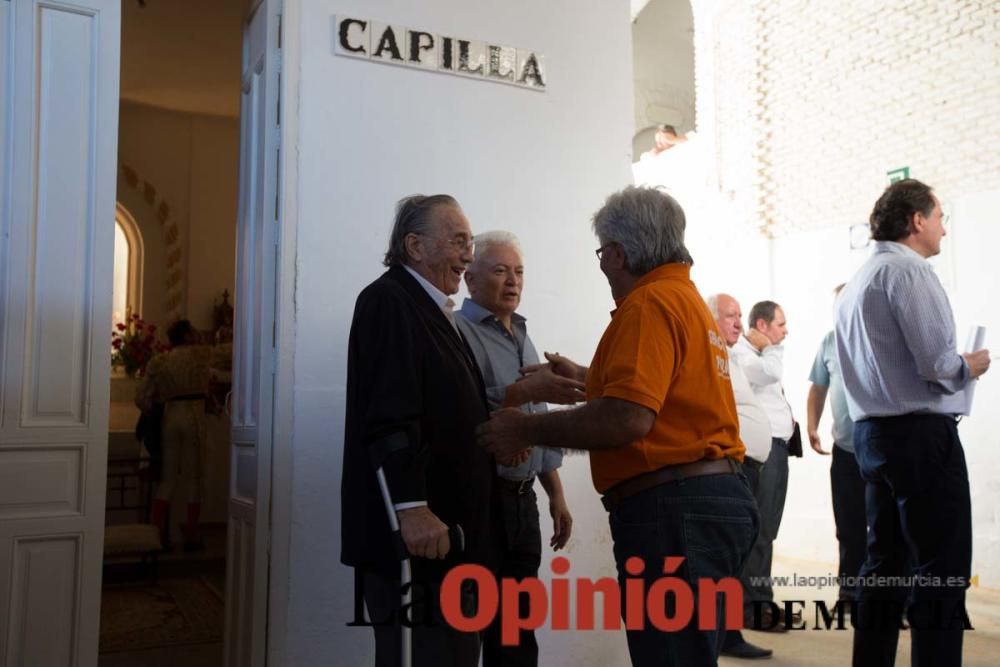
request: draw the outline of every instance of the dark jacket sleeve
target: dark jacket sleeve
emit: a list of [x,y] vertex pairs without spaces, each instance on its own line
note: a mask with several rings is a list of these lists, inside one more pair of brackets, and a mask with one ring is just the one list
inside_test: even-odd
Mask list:
[[381,466],[384,470],[392,501],[398,503],[427,500],[426,477],[428,450],[422,440],[420,421],[423,408],[421,336],[423,330],[418,314],[403,293],[390,289],[374,290],[358,301],[355,316],[356,335],[354,350],[360,382],[366,387],[361,438],[368,451],[373,470]]

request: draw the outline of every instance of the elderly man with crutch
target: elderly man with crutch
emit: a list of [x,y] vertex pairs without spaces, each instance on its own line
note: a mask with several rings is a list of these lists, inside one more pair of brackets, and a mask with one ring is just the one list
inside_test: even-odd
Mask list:
[[[441,582],[449,569],[462,561],[493,566],[496,494],[494,457],[474,445],[474,428],[489,417],[481,375],[453,320],[451,294],[457,293],[464,269],[472,260],[472,231],[457,201],[448,195],[412,196],[400,200],[384,263],[389,270],[363,290],[357,299],[349,342],[345,441],[342,490],[342,563],[354,567],[375,634],[377,667],[396,666],[403,655],[416,666],[475,667],[479,662],[480,634],[456,631],[442,619],[438,601]],[[459,525],[465,530],[464,550],[456,549],[448,527]],[[405,583],[401,564],[412,567],[412,581]],[[461,601],[471,609],[475,603],[471,588]]]

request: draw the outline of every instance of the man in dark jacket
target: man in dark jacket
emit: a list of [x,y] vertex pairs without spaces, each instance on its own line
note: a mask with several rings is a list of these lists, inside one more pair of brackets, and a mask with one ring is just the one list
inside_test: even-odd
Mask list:
[[[454,324],[450,295],[457,292],[466,266],[473,260],[471,227],[456,200],[448,195],[413,196],[400,200],[385,262],[390,269],[361,292],[356,303],[349,344],[345,446],[342,491],[342,562],[358,569],[370,618],[375,625],[376,665],[396,665],[400,654],[400,611],[413,620],[413,665],[477,665],[479,652],[479,634],[458,632],[443,621],[437,605],[439,585],[448,569],[461,561],[492,565],[495,460],[474,443],[474,428],[489,416],[482,380],[472,355]],[[413,558],[414,608],[401,610],[399,563],[375,470],[382,467],[406,548]],[[461,554],[449,540],[449,526],[457,524],[465,531],[465,549]]]

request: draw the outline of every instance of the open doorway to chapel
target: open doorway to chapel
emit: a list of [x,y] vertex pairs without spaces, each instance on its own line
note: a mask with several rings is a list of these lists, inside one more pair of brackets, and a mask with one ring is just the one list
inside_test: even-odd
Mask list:
[[239,155],[240,76],[243,28],[249,0],[122,0],[121,62],[113,314],[109,329],[115,364],[111,376],[105,551],[99,664],[103,666],[182,664],[189,666],[222,665],[230,438],[227,397],[231,366]]

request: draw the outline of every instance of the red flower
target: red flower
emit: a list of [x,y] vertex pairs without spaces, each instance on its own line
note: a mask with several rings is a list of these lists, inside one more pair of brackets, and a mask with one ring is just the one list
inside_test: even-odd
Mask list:
[[162,351],[165,347],[156,340],[155,333],[156,327],[145,323],[138,314],[133,314],[124,322],[115,324],[112,334],[112,361],[113,365],[123,367],[126,373],[130,376],[143,374],[147,364],[153,355]]

